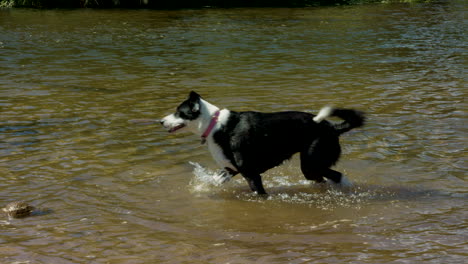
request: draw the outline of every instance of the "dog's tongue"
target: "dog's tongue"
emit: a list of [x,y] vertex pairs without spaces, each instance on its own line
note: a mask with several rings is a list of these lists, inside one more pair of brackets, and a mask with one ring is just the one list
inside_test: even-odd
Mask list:
[[186,126],[183,124],[178,126],[177,126],[170,129],[169,132],[171,133],[176,131]]

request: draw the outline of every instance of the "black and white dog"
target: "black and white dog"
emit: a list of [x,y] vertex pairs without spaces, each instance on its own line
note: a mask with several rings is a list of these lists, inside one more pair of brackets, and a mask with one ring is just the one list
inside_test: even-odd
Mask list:
[[[346,184],[346,178],[339,172],[329,168],[338,161],[341,151],[339,140],[339,135],[364,124],[364,113],[355,110],[326,107],[321,109],[318,115],[294,111],[272,113],[252,112],[236,112],[225,109],[222,110],[202,99],[200,95],[192,91],[187,99],[178,106],[176,112],[163,118],[160,123],[171,132],[180,131],[189,131],[201,137],[202,143],[207,142],[209,150],[217,163],[224,170],[216,177],[218,182],[226,182],[232,177],[239,173],[246,179],[252,191],[261,194],[266,194],[262,184],[261,173],[279,165],[296,153],[300,152],[301,169],[306,179],[324,183],[324,177],[336,183]],[[337,125],[324,120],[332,116],[338,117],[345,120]]]

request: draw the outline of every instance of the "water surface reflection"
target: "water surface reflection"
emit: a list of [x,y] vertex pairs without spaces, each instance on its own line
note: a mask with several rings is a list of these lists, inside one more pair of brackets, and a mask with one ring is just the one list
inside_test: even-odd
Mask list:
[[[24,219],[1,220],[0,257],[4,263],[327,263],[463,263],[466,253],[466,157],[466,137],[464,51],[463,2],[442,1],[433,3],[368,5],[348,7],[292,9],[250,9],[157,11],[143,10],[0,10],[0,169],[1,201],[25,200],[38,207],[50,208],[52,213]],[[335,189],[312,184],[302,178],[296,159],[267,173],[264,178],[271,196],[265,200],[252,195],[241,178],[222,186],[212,186],[188,162],[194,162],[214,171],[215,165],[204,146],[192,135],[170,135],[157,125],[141,125],[128,122],[135,119],[157,119],[171,112],[190,90],[195,90],[217,105],[235,110],[277,111],[282,110],[317,111],[324,105],[347,106],[367,111],[369,118],[368,126],[343,136],[344,156],[337,168],[355,181],[355,187],[348,189]]]

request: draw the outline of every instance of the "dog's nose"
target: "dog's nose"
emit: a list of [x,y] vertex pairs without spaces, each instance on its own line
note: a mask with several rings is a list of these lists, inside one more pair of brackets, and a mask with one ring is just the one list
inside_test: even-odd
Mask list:
[[164,120],[160,120],[160,124],[163,125],[164,125]]

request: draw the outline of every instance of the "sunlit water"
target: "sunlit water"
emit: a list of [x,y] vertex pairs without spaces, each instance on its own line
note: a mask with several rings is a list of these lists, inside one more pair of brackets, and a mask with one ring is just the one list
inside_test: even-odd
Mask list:
[[[17,200],[24,200],[48,213],[22,219],[0,218],[0,262],[5,263],[466,263],[468,232],[467,233],[466,133],[466,21],[462,15],[466,5],[462,0],[415,4],[391,4],[299,9],[248,9],[159,11],[141,10],[0,10],[0,205]],[[188,134],[169,134],[157,124],[135,124],[134,119],[158,119],[171,112],[194,89],[212,103],[235,110],[279,111],[296,110],[316,113],[325,104],[364,110],[368,116],[368,124],[342,136],[343,156],[337,167],[355,183],[348,189],[307,182],[301,174],[296,157],[263,176],[268,198],[260,198],[250,193],[246,183],[238,176],[220,187],[210,180],[217,168],[199,138]]]

